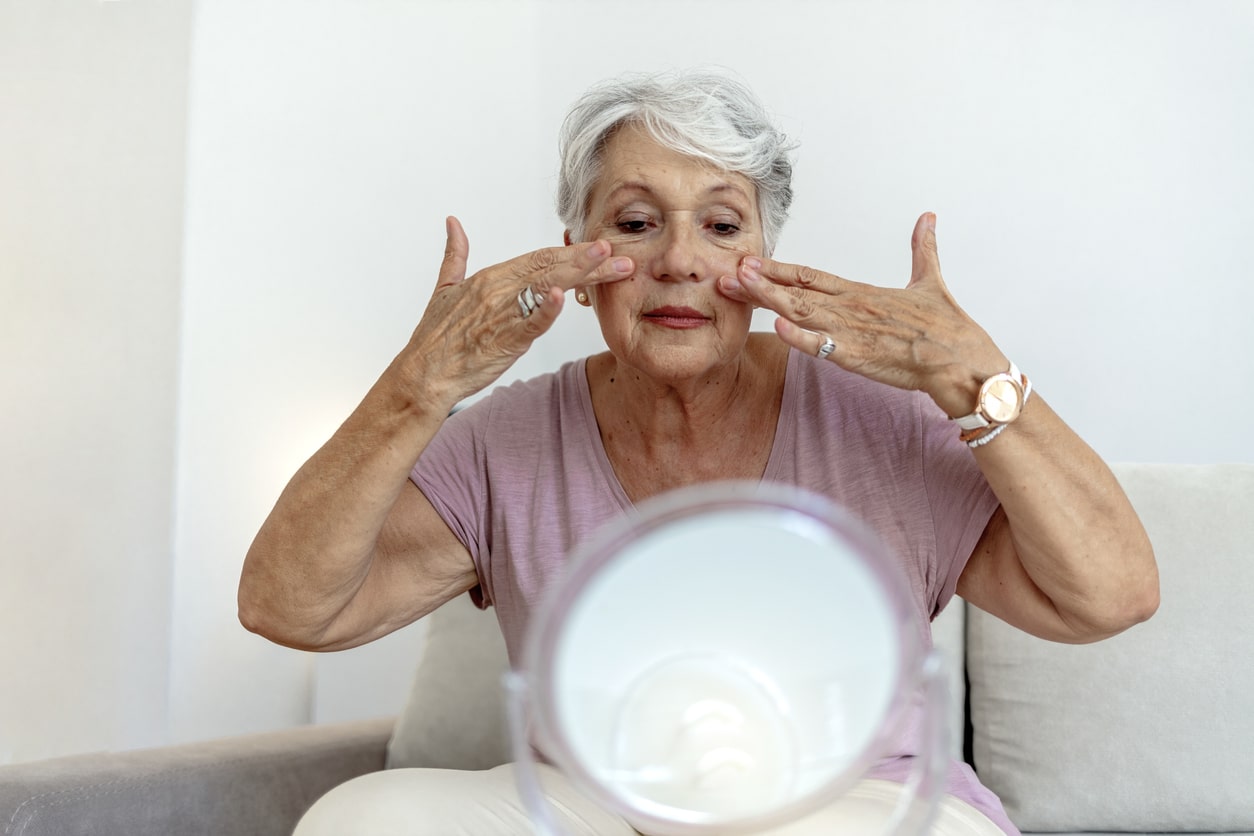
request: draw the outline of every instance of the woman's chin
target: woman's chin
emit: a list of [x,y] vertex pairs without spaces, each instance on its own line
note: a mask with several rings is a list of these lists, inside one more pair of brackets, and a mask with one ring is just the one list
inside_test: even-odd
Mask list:
[[644,346],[638,346],[620,355],[614,352],[617,359],[657,383],[671,385],[704,378],[734,364],[743,351],[744,341],[730,346],[722,341],[715,342],[704,340],[655,340]]

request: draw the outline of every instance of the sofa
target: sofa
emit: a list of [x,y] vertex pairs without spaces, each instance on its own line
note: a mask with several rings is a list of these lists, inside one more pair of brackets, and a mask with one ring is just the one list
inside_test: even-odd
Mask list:
[[[969,760],[1024,833],[1254,833],[1254,464],[1180,465],[1130,464],[1114,468],[1149,531],[1161,569],[1162,604],[1155,618],[1105,642],[1081,646],[1056,645],[1028,636],[958,600],[933,625],[937,644],[944,654],[954,697],[950,719],[955,755]],[[429,616],[428,643],[418,667],[409,703],[399,717],[114,754],[93,754],[0,767],[0,822],[4,836],[226,836],[288,836],[300,816],[324,791],[354,776],[389,767],[425,765],[478,770],[509,760],[499,679],[506,659],[493,614],[476,611],[464,596]]]

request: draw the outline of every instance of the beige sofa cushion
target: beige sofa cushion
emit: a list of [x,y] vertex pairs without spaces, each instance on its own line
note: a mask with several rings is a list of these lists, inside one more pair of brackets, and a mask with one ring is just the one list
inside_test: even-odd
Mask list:
[[387,768],[436,767],[459,769],[486,769],[512,761],[504,710],[502,677],[508,666],[504,641],[493,610],[479,611],[465,594],[444,605],[427,617],[428,641],[414,679],[411,694],[400,716],[388,747]]
[[1161,606],[1155,618],[1105,642],[1083,646],[1056,645],[1027,636],[973,607],[969,608],[967,649],[975,765],[982,781],[1000,795],[1012,820],[1024,831],[1254,831],[1254,607],[1254,465],[1125,465],[1114,468],[1148,530],[1161,569]]

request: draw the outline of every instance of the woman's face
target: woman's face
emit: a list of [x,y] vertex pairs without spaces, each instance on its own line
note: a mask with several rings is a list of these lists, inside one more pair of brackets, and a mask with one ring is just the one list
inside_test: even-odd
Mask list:
[[603,150],[601,175],[590,197],[585,240],[606,239],[612,244],[614,254],[632,257],[636,270],[629,279],[587,288],[608,346],[618,360],[662,383],[689,381],[737,359],[745,346],[753,307],[721,296],[715,285],[720,276],[734,276],[742,256],[765,254],[755,187],[746,177],[720,169],[661,146],[642,129],[628,124],[616,132]]

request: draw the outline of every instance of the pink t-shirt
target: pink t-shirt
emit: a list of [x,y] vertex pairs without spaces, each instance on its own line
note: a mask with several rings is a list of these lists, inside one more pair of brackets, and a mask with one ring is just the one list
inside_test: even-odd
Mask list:
[[[631,511],[633,506],[615,475],[601,441],[582,359],[549,374],[496,389],[490,396],[450,417],[416,464],[410,477],[472,555],[480,583],[471,594],[480,606],[495,606],[511,661],[521,658],[530,613],[563,572],[566,557],[609,521]],[[953,596],[957,581],[998,503],[949,419],[924,394],[894,389],[791,350],[775,436],[763,479],[799,486],[828,497],[867,523],[899,558],[909,580],[924,642],[930,647],[929,622]],[[951,764],[948,791],[976,806],[1011,834],[1017,834],[994,795],[981,785],[967,765]],[[916,721],[909,724],[899,751],[876,766],[871,776],[903,781],[908,774]],[[800,605],[822,606],[821,596],[808,600],[799,588]]]

